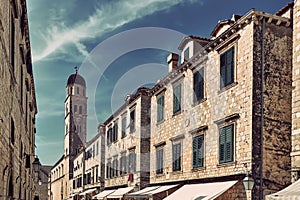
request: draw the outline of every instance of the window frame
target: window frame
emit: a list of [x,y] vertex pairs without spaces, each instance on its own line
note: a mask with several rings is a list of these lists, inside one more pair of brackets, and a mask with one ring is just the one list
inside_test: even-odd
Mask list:
[[121,123],[121,138],[122,138],[126,137],[126,133],[127,123],[127,117],[125,114],[122,116]]
[[[130,126],[130,133],[131,133],[135,132],[136,126],[136,109],[134,108],[133,107],[130,111],[129,115],[130,119],[129,128]],[[132,114],[133,112],[133,116]]]
[[[193,169],[200,168],[200,167],[204,167],[205,149],[205,135],[203,134],[199,135],[197,135],[193,137],[192,142],[192,165]],[[199,146],[199,141],[201,138],[202,142],[200,149]],[[197,149],[195,149],[194,144],[197,143]],[[200,162],[196,162],[200,160],[198,159],[202,159],[201,160]]]
[[[220,54],[220,88],[221,90],[234,83],[235,81],[235,74],[236,56],[236,50],[235,45],[233,45],[228,48]],[[228,62],[227,60],[230,52],[232,53],[231,58],[231,62]],[[230,80],[227,80],[229,75],[228,73],[230,73]],[[222,62],[223,56],[224,58],[224,65]],[[230,67],[229,69],[227,68]]]
[[[235,123],[232,123],[219,127],[219,137],[218,146],[219,164],[223,164],[232,162],[234,161],[235,151]],[[231,145],[229,151],[230,151],[230,155],[228,155],[228,149],[227,151],[228,145],[227,147],[228,143]],[[227,128],[228,130],[231,126],[231,132],[229,133],[227,133]],[[225,145],[223,147],[223,153],[221,153],[222,150],[221,145]],[[230,135],[231,139],[230,137],[229,139],[227,134],[232,134]],[[223,137],[225,141],[223,142],[221,141],[222,139]],[[220,135],[224,133],[225,134],[224,136]],[[231,140],[229,141],[226,140]],[[223,132],[224,131],[226,132]]]
[[163,174],[164,166],[164,148],[157,148],[156,151],[156,174]]
[[163,94],[157,97],[157,99],[156,104],[157,102],[157,123],[162,122],[164,119],[164,113],[165,105],[164,107],[165,101],[165,95]]
[[[172,171],[174,172],[183,170],[182,169],[182,142],[180,141],[181,142],[176,142],[172,143]],[[175,154],[179,155],[178,158]],[[179,145],[179,148],[180,146],[179,150],[177,149]],[[178,162],[179,162],[179,164],[175,164]],[[177,152],[173,151],[176,150]]]
[[[193,102],[194,104],[199,102],[203,100],[205,97],[205,69],[206,68],[202,67],[193,72]],[[196,78],[197,74],[200,78],[200,81],[199,78],[197,82],[196,83]],[[200,90],[199,92],[199,88],[200,86]],[[202,94],[199,94],[200,93]]]
[[190,47],[188,47],[184,50],[183,55],[183,62],[185,62],[189,60],[190,56]]
[[[182,108],[182,82],[181,82],[179,83],[178,83],[174,85],[173,86],[173,115],[174,115],[181,112]],[[181,92],[178,95],[177,93],[176,95],[177,91]],[[181,89],[176,89],[179,87]],[[175,106],[177,105],[177,102],[179,106]]]

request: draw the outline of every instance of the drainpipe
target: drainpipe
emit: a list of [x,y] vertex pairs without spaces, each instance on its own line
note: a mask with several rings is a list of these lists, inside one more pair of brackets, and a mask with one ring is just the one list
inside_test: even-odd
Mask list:
[[259,173],[260,177],[259,194],[259,199],[263,199],[263,135],[264,117],[264,76],[264,72],[265,54],[264,56],[265,50],[264,52],[265,45],[264,41],[265,25],[265,18],[263,18],[262,21],[262,30],[261,35],[262,33],[261,40],[262,38],[261,47],[261,97],[260,102],[261,106],[260,115],[261,113],[260,126],[260,168]]

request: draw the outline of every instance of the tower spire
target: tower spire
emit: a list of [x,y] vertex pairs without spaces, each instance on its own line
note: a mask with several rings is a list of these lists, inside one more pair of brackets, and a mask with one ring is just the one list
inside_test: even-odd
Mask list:
[[77,75],[78,71],[78,66],[76,66],[74,68]]

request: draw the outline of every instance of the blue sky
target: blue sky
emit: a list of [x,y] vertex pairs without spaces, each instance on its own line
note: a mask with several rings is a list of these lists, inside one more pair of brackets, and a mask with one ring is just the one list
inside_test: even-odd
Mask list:
[[27,7],[28,11],[35,83],[38,108],[36,142],[38,155],[43,164],[54,164],[63,153],[64,125],[64,106],[66,81],[70,74],[74,73],[74,66],[80,66],[79,72],[86,75],[88,87],[92,88],[88,94],[89,102],[89,110],[92,114],[88,116],[88,138],[93,137],[97,131],[97,124],[106,120],[124,101],[124,95],[133,92],[138,86],[153,84],[167,73],[166,57],[170,51],[176,51],[181,39],[185,35],[194,35],[204,37],[209,37],[211,32],[219,20],[230,19],[233,14],[245,14],[252,8],[270,13],[274,13],[290,1],[284,0],[253,0],[249,1],[227,0],[149,0],[145,1],[137,0],[69,0],[65,1],[57,0],[52,0],[50,4],[48,0],[27,0]]

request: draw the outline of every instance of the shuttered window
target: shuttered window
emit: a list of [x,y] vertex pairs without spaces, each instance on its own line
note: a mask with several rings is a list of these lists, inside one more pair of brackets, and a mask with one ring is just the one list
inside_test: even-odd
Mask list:
[[219,133],[219,162],[221,163],[232,162],[233,160],[233,129],[234,125],[232,124],[233,125],[226,126],[222,128],[220,128]]
[[172,148],[173,154],[173,171],[180,171],[181,169],[181,143],[176,143],[178,144],[173,144]]
[[221,89],[234,82],[234,47],[232,47],[220,56],[220,87]]
[[121,124],[122,129],[121,132],[122,130],[121,136],[123,139],[126,135],[126,122],[127,118],[125,117],[123,117],[122,120],[122,126]]
[[194,99],[194,103],[199,101],[203,99],[204,97],[204,68],[201,68],[199,71],[195,72],[193,77],[194,78],[193,81]]
[[125,154],[121,156],[120,161],[120,175],[126,174],[127,170],[126,167],[127,163],[126,162],[127,158],[126,160],[126,155]]
[[173,114],[177,113],[177,112],[181,111],[181,84],[179,84],[173,88]]
[[157,100],[157,122],[159,122],[163,120],[164,118],[164,96],[160,96]]
[[130,131],[131,133],[135,131],[135,110],[131,110],[133,111],[130,111]]
[[163,172],[163,149],[160,149],[156,151],[156,174],[162,174]]
[[129,154],[129,164],[128,162],[129,166],[129,172],[131,173],[135,173],[136,171],[136,154],[137,153],[133,152]]
[[112,133],[113,137],[112,135],[112,140],[113,142],[117,141],[118,137],[118,126],[117,122],[115,122],[113,128]]
[[204,161],[204,135],[200,135],[193,138],[193,168],[203,167]]

